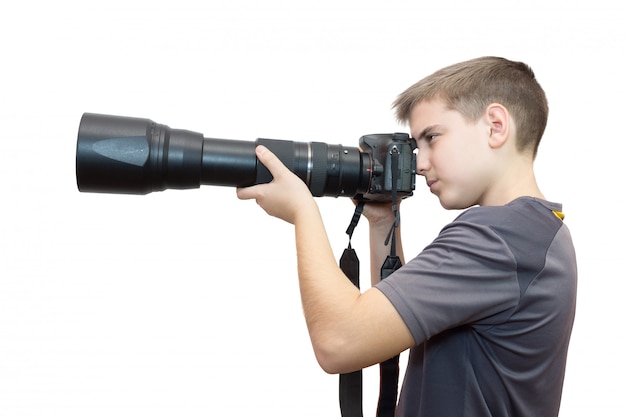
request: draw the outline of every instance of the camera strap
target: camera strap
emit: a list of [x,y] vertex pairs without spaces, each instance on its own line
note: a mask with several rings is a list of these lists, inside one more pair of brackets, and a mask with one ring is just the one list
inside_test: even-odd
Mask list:
[[[397,399],[399,375],[399,355],[383,362],[379,365],[380,375],[380,383],[379,398],[377,410],[377,417],[394,417]],[[396,230],[399,226],[400,218],[397,196],[397,182],[399,159],[398,149],[394,147],[391,154],[392,182],[392,209],[395,216],[395,220],[385,240],[385,245],[391,244],[390,251],[381,268],[381,281],[403,265],[396,253]],[[342,417],[363,417],[362,396],[362,370],[340,375],[339,382],[339,396],[341,413]],[[360,269],[358,256],[351,245],[352,235],[362,213],[365,202],[361,200],[357,205],[349,226],[346,232],[349,237],[348,246],[344,251],[340,260],[340,267],[344,273],[356,287],[360,288],[359,277]]]
[[[362,369],[354,372],[339,375],[339,397],[341,413],[342,417],[363,417],[362,398]],[[365,203],[361,200],[357,205],[353,216],[349,226],[346,232],[349,237],[348,246],[344,251],[340,260],[340,268],[344,273],[357,288],[360,288],[359,276],[360,272],[360,264],[356,252],[351,245],[351,239],[355,228],[359,221]]]
[[[377,417],[394,417],[395,413],[398,392],[399,370],[399,354],[379,364],[380,374],[380,384],[379,399],[377,411]],[[396,231],[400,223],[400,216],[397,192],[397,181],[399,174],[399,150],[394,146],[391,152],[392,182],[392,209],[395,217],[394,222],[386,238],[385,245],[391,241],[390,253],[385,260],[381,268],[381,280],[386,278],[401,267],[402,263],[396,252]]]

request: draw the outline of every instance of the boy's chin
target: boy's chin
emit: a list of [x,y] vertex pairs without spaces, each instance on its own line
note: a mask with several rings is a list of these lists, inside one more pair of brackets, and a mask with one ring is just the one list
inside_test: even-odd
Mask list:
[[477,203],[473,202],[461,201],[450,199],[445,199],[440,196],[439,199],[440,204],[444,209],[449,210],[462,210],[476,205]]

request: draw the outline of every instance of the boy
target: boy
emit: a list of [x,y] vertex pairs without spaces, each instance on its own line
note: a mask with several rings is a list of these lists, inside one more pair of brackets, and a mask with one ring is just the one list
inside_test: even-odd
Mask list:
[[[441,69],[403,92],[394,104],[399,121],[408,122],[417,144],[417,170],[445,209],[467,209],[416,257],[395,273],[362,294],[346,279],[336,263],[317,206],[305,184],[294,175],[270,152],[260,146],[256,155],[275,177],[272,183],[237,190],[240,199],[253,199],[269,213],[295,225],[299,280],[305,317],[317,360],[327,373],[346,373],[378,363],[411,348],[409,360],[397,410],[397,416],[557,416],[559,408],[569,340],[574,319],[577,273],[574,249],[559,204],[546,201],[535,180],[533,162],[547,122],[548,108],[545,95],[528,65],[494,57],[483,57]],[[388,251],[383,242],[395,218],[389,204],[366,204],[364,214],[370,223],[371,265],[381,265]]]

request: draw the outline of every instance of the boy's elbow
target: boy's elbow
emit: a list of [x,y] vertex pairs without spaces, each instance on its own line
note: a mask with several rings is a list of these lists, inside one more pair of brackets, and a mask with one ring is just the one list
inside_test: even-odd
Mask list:
[[318,362],[323,371],[329,374],[339,374],[343,372],[340,362],[338,361],[330,355],[326,354],[327,353],[322,354],[317,350],[315,350],[315,355]]
[[355,362],[353,356],[348,351],[347,344],[342,341],[335,338],[334,340],[319,341],[313,343],[313,347],[317,361],[321,368],[328,374],[339,374],[352,372],[361,369]]

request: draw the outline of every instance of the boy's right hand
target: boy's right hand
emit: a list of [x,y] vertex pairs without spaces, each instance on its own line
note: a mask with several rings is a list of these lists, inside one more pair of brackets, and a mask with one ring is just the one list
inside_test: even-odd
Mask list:
[[237,189],[237,197],[243,200],[253,199],[270,215],[281,219],[295,225],[297,215],[307,216],[311,209],[316,210],[317,206],[310,191],[304,182],[286,167],[275,154],[263,146],[258,146],[256,150],[257,158],[272,173],[273,179],[269,184],[261,184]]

